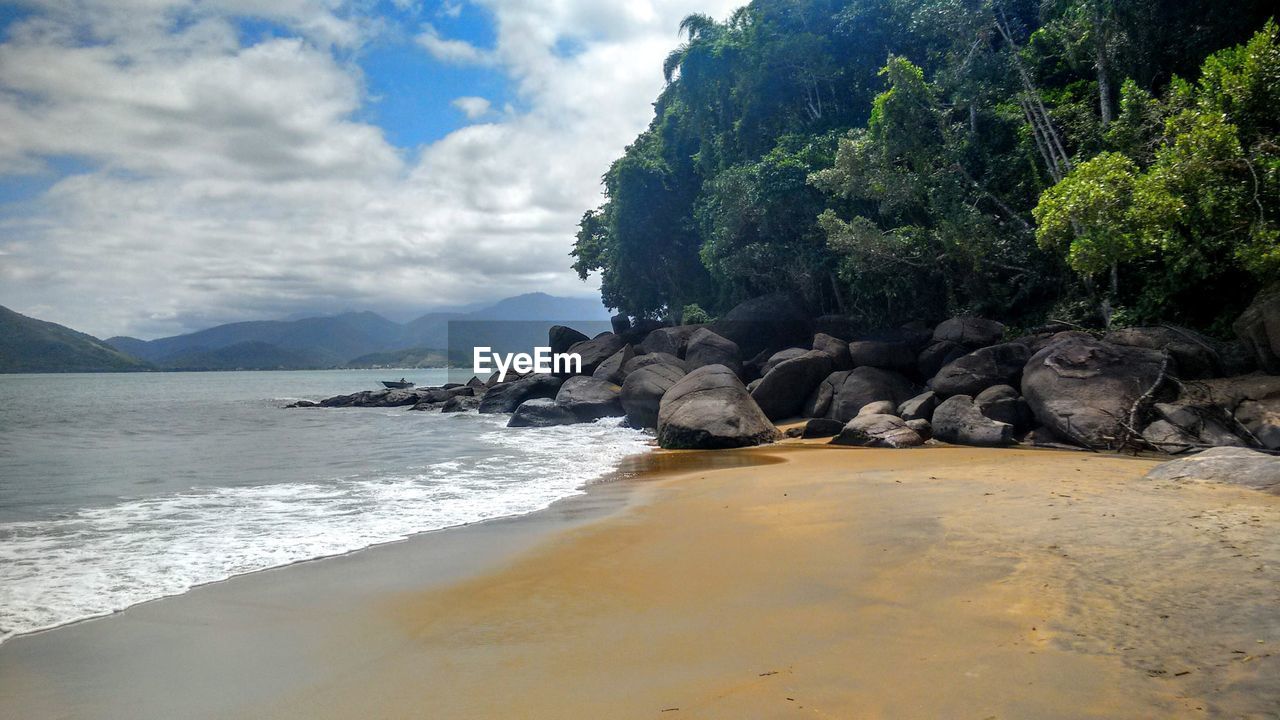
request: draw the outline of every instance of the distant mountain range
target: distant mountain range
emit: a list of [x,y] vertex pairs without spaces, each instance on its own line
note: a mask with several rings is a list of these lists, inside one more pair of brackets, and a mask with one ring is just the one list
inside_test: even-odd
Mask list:
[[343,367],[418,367],[443,365],[448,347],[450,322],[468,341],[480,338],[496,347],[505,343],[519,347],[545,343],[548,325],[567,322],[590,334],[608,328],[608,313],[595,298],[572,298],[535,293],[504,299],[490,306],[429,313],[404,324],[396,323],[370,311],[278,321],[255,321],[226,324],[182,335],[149,340],[120,336],[103,341],[56,324],[33,319],[0,307],[0,372],[76,372],[154,370],[313,369]]
[[34,319],[0,306],[0,373],[133,371],[149,369],[145,363],[91,336],[54,323]]

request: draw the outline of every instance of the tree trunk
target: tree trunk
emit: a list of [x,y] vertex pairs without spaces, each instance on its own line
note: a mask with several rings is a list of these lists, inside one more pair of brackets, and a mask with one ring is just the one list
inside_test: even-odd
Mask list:
[[1107,128],[1112,121],[1111,96],[1110,82],[1107,71],[1105,34],[1101,31],[1101,21],[1098,21],[1099,27],[1097,34],[1095,67],[1096,67],[1099,97],[1101,124],[1103,129]]

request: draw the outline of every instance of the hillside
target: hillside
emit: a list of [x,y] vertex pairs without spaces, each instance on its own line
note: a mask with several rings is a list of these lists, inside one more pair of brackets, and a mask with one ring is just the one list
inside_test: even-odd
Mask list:
[[285,349],[262,341],[246,341],[213,350],[195,350],[176,354],[165,359],[165,369],[178,370],[266,370],[289,369],[319,369],[332,366],[314,356],[301,351]]
[[145,363],[120,351],[91,336],[57,324],[28,317],[0,306],[0,372],[8,373],[25,372],[103,372],[134,371],[150,369]]

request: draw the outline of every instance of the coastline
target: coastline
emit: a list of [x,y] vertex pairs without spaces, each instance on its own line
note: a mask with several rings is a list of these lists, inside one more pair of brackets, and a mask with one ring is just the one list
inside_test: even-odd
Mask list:
[[422,534],[405,541],[239,577],[103,618],[12,640],[0,648],[0,709],[20,717],[418,717],[498,717],[654,717],[745,717],[807,711],[821,717],[936,717],[941,711],[983,717],[1200,717],[1217,714],[1259,717],[1280,698],[1280,617],[1270,602],[1280,561],[1280,499],[1231,487],[1142,482],[1151,460],[1068,452],[937,447],[906,451],[827,447],[792,441],[766,448],[715,453],[649,453],[627,480],[599,483],[538,513]]

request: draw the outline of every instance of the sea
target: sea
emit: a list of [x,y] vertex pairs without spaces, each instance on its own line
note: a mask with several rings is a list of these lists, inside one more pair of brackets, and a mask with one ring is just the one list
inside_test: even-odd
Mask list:
[[649,437],[612,419],[565,427],[507,429],[507,416],[410,411],[403,408],[284,409],[290,403],[379,387],[379,380],[406,377],[420,385],[443,384],[445,370],[392,370],[0,375],[0,640],[98,616],[245,573],[348,552],[432,530],[537,511],[610,474],[625,457],[647,451]]

